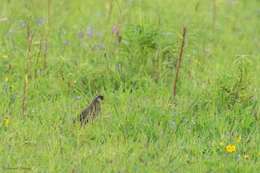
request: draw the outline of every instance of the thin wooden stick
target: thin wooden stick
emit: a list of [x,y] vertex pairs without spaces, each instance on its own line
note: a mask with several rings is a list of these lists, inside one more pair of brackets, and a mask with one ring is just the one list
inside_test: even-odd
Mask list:
[[175,98],[176,94],[177,82],[178,82],[180,67],[181,67],[182,59],[183,56],[185,43],[186,33],[187,30],[186,27],[183,27],[182,36],[182,41],[179,53],[178,61],[176,65],[176,74],[175,79],[173,85],[173,95]]
[[31,78],[32,72],[32,44],[33,38],[31,29],[30,25],[30,21],[28,19],[27,28],[27,50],[25,72],[24,80],[24,84],[22,100],[22,115],[25,116],[26,116],[27,110],[27,99],[29,84],[29,79]]
[[26,72],[29,76],[29,78],[31,77],[32,71],[31,73],[32,67],[32,45],[33,37],[31,29],[30,23],[28,20],[27,27],[27,59]]
[[29,75],[25,74],[24,83],[23,95],[22,100],[22,115],[25,116],[26,116],[27,110],[27,102],[28,88],[29,83],[28,80],[28,76]]

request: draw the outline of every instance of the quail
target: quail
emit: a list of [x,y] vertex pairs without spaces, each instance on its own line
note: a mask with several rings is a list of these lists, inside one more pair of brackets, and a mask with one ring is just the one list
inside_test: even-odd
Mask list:
[[104,96],[98,95],[100,96],[96,96],[92,101],[89,106],[86,107],[80,114],[78,118],[78,119],[80,122],[81,126],[83,126],[90,121],[93,121],[96,116],[100,113],[101,109],[101,101],[104,100]]

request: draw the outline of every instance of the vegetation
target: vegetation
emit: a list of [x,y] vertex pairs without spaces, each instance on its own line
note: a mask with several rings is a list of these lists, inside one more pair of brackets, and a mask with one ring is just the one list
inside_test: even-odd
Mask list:
[[[260,172],[260,78],[260,1],[256,0],[101,0],[57,0],[2,0],[0,10],[0,123],[0,172],[69,172],[73,173],[86,172],[113,172],[117,173],[148,172]],[[104,96],[101,115],[92,123],[87,124],[85,128],[73,124],[73,120],[94,97],[99,94]],[[184,41],[182,58],[178,57]],[[184,39],[182,33],[184,26],[187,30]],[[176,96],[172,93],[176,82]]]

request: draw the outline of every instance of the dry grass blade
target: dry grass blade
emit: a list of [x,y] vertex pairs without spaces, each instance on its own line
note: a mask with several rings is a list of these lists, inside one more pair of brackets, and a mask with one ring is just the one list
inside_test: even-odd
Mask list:
[[173,86],[173,94],[174,98],[176,96],[177,84],[179,76],[180,66],[181,68],[182,58],[183,56],[185,43],[186,33],[187,30],[186,27],[183,27],[182,36],[182,41],[179,53],[178,61],[176,65],[176,74]]
[[27,24],[27,57],[25,73],[24,80],[24,84],[22,100],[22,115],[25,116],[27,111],[27,98],[29,86],[29,78],[31,78],[32,72],[32,47],[33,37],[31,29],[29,22]]

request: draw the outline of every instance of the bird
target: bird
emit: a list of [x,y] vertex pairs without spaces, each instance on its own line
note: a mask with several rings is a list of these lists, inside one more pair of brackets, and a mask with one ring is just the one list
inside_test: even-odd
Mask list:
[[[104,99],[104,96],[100,95],[96,96],[88,106],[79,114],[78,119],[80,122],[81,126],[82,126],[86,125],[89,121],[93,121],[98,115],[99,113],[100,115],[101,109],[101,101],[105,100]],[[75,123],[75,120],[74,121]]]

